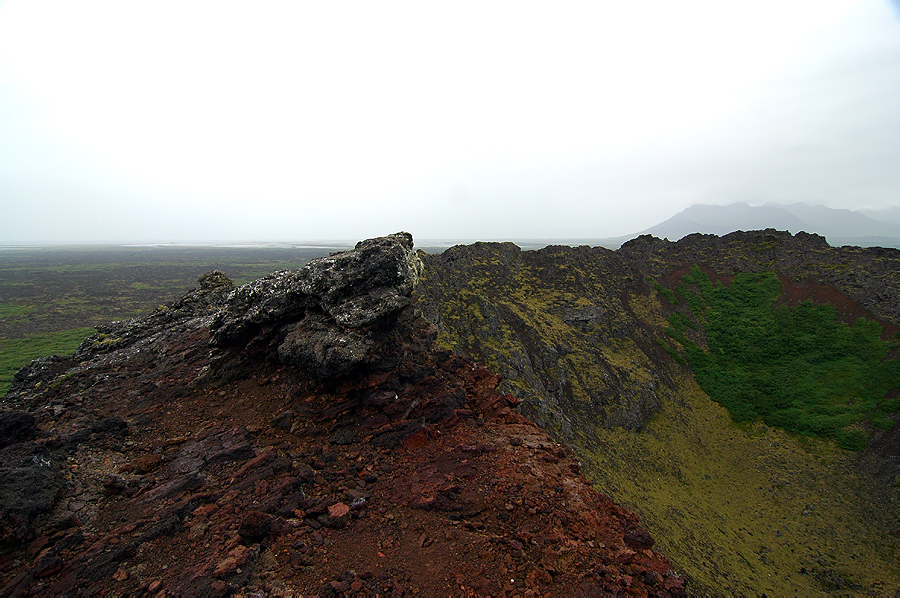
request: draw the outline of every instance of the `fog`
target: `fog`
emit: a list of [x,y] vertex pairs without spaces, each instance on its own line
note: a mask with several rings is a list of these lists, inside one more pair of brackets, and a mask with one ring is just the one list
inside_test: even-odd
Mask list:
[[0,5],[0,243],[355,239],[407,229],[417,238],[593,238],[623,235],[648,228],[694,203],[808,202],[843,208],[883,207],[900,203],[900,109],[900,25],[896,1],[663,2],[588,2],[563,4],[456,2],[441,7],[419,2],[158,2],[5,0]]

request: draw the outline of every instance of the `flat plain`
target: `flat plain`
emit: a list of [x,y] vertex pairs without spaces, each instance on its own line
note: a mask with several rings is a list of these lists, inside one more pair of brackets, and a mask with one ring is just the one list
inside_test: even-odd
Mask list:
[[238,285],[279,270],[300,268],[312,259],[347,247],[335,246],[253,246],[231,247],[166,245],[158,246],[110,246],[65,246],[8,248],[0,251],[0,396],[4,395],[15,372],[33,359],[47,355],[71,353],[83,339],[104,323],[145,315],[160,305],[176,299],[197,285],[198,277],[211,270],[221,270]]

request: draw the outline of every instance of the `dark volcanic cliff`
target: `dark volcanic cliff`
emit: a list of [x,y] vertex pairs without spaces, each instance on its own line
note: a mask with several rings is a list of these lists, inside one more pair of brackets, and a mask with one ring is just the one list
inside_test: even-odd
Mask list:
[[524,252],[511,243],[480,243],[452,248],[439,255],[422,255],[427,268],[419,292],[424,315],[438,328],[447,347],[483,361],[503,376],[503,389],[523,399],[522,411],[562,439],[571,439],[574,430],[587,425],[621,426],[637,431],[659,406],[657,391],[660,376],[668,375],[655,339],[657,333],[637,314],[646,310],[644,300],[650,291],[641,272],[623,261],[615,252],[602,248],[555,246]]
[[[682,595],[685,586],[633,515],[590,487],[574,455],[513,409],[520,400],[498,391],[499,377],[471,360],[434,347],[435,331],[409,299],[421,271],[408,234],[362,242],[352,251],[313,261],[303,270],[279,272],[236,290],[221,272],[202,277],[199,289],[141,319],[111,324],[83,343],[73,357],[42,358],[18,373],[0,414],[0,596],[228,596],[519,595],[523,596]],[[562,313],[587,326],[602,316],[583,305],[565,305]],[[611,338],[628,337],[612,323]]]

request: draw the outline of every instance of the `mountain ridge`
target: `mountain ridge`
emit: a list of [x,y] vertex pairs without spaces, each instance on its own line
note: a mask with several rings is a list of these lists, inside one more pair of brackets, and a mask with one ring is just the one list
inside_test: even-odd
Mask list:
[[641,232],[631,238],[645,234],[677,241],[683,237],[694,233],[724,235],[732,232],[768,229],[785,230],[795,233],[804,232],[825,236],[833,245],[885,246],[900,247],[900,221],[891,218],[892,211],[881,212],[872,210],[864,212],[845,209],[834,209],[823,206],[803,203],[786,204],[768,203],[761,206],[752,206],[743,201],[726,205],[694,204],[668,219]]

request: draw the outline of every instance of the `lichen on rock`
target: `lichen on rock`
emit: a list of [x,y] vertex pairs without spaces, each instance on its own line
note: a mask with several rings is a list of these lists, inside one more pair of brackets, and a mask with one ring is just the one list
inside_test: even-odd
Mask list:
[[381,337],[379,324],[411,303],[410,296],[422,271],[422,263],[413,250],[413,239],[409,233],[402,232],[384,237],[360,241],[354,249],[315,259],[300,270],[277,272],[234,290],[210,327],[213,345],[224,348],[248,342],[253,336],[272,334],[280,340],[278,354],[282,360],[322,377],[332,377],[346,373],[366,359]]

